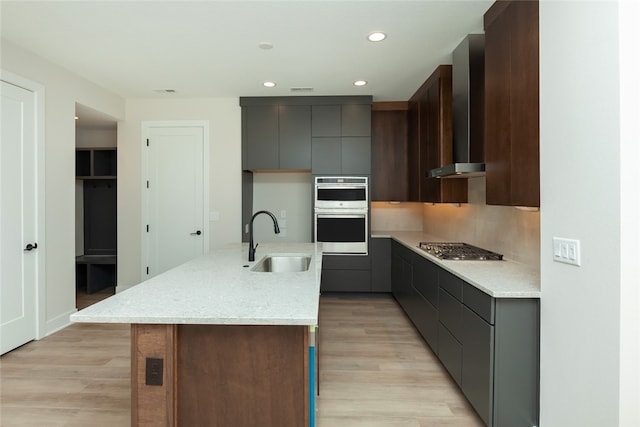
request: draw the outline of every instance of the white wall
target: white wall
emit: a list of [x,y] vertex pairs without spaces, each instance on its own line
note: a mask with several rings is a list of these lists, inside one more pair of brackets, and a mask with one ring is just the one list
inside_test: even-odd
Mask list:
[[200,98],[196,99],[129,99],[126,103],[126,120],[118,125],[118,291],[141,282],[141,125],[141,121],[182,120],[208,120],[210,125],[210,211],[219,213],[219,220],[210,222],[210,248],[220,247],[228,243],[241,241],[241,115],[238,98]]
[[76,127],[76,147],[117,147],[117,131],[116,126],[112,129],[90,128]]
[[[264,210],[270,211],[277,217],[281,231],[277,236],[274,232],[272,220],[265,215],[261,215],[255,218],[254,225],[254,242],[312,242],[312,177],[310,173],[253,173],[253,212]],[[286,218],[282,217],[282,210],[286,211]]]
[[45,279],[46,295],[45,333],[50,333],[68,324],[68,315],[75,311],[75,121],[75,106],[77,102],[117,118],[124,118],[124,100],[116,95],[3,39],[1,43],[1,63],[2,69],[45,86],[45,175],[46,179],[45,198],[46,220],[45,218],[46,247],[38,248],[46,255],[46,275]]
[[[637,140],[621,141],[621,94],[630,89],[629,81],[620,86],[618,45],[618,2],[540,2],[540,53],[541,207],[541,425],[545,427],[566,426],[640,426],[638,415],[638,324],[620,325],[622,321],[637,321],[637,291],[638,285],[637,266],[627,269],[627,277],[621,278],[621,244],[624,227],[631,225],[636,232],[638,217],[628,218],[620,208],[629,196],[637,204],[638,176],[635,172],[635,183],[621,184],[620,165],[637,168],[637,158],[621,160],[621,147],[637,149]],[[578,267],[552,262],[552,236],[575,238],[581,241],[582,265]],[[623,266],[639,261],[637,246],[631,252],[632,259],[622,258]],[[624,54],[637,58],[637,37],[632,50],[629,44]],[[627,345],[635,350],[635,360],[621,353]],[[638,122],[637,94],[633,100],[636,116],[624,119]],[[637,27],[640,18],[637,10],[628,23]],[[634,187],[633,194],[620,193]],[[625,306],[627,318],[620,320]],[[635,301],[625,299],[627,295],[636,297]]]
[[638,286],[640,275],[640,249],[638,245],[640,241],[640,170],[640,101],[640,54],[638,48],[640,37],[640,2],[620,2],[619,13],[619,24],[621,65],[620,69],[621,103],[621,192],[623,196],[621,202],[621,263],[620,364],[620,426],[640,426],[640,363],[640,286]]

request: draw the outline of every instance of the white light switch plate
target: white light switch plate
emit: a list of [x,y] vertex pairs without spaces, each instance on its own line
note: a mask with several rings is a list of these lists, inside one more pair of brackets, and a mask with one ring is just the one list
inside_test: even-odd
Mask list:
[[580,242],[579,240],[555,237],[553,237],[553,260],[559,262],[579,266],[581,265]]

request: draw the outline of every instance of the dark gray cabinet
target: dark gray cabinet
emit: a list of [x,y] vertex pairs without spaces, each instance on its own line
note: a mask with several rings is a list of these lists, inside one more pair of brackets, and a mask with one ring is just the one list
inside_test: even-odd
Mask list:
[[391,244],[391,271],[392,291],[394,296],[483,420],[489,426],[527,426],[538,425],[539,411],[539,300],[531,298],[494,298],[437,265],[431,261],[394,240]]
[[370,241],[371,263],[371,292],[391,292],[391,238],[372,238]]
[[318,175],[338,175],[342,173],[341,138],[339,137],[312,137],[312,173]]
[[312,137],[341,137],[341,106],[338,104],[334,105],[312,105]]
[[279,168],[279,143],[278,120],[278,105],[269,105],[267,106],[253,106],[247,107],[243,127],[246,135],[247,153],[246,164],[244,168],[248,170],[267,170]]
[[240,97],[240,103],[242,110],[242,168],[246,171],[275,170],[310,170],[317,175],[369,175],[371,170],[371,96],[339,97]]
[[369,175],[371,171],[371,102],[366,103],[346,103],[338,105],[312,105],[312,173],[316,175],[343,174]]
[[117,254],[117,150],[113,148],[77,148],[76,153],[76,179],[82,180],[83,214],[83,254],[76,257],[76,288],[86,288],[86,293],[93,293],[107,287],[116,286]]
[[279,169],[296,170],[307,170],[311,168],[311,130],[310,126],[311,118],[311,110],[310,106],[290,105],[279,105],[279,117],[278,121],[279,125]]
[[434,264],[417,254],[412,253],[412,285],[414,294],[413,303],[414,312],[412,315],[412,320],[418,330],[433,351],[437,353],[438,349],[438,338],[439,334],[438,327],[438,268]]
[[462,338],[464,342],[464,351],[461,362],[462,371],[460,376],[463,380],[463,391],[482,419],[489,425],[491,416],[491,396],[493,396],[493,371],[494,327],[485,321],[465,305],[462,312],[464,326]]
[[307,170],[311,168],[311,132],[310,127],[311,119],[310,106],[300,105],[275,105],[250,105],[243,108],[243,140],[245,155],[243,169],[248,170]]
[[392,293],[394,297],[407,313],[412,312],[411,305],[413,272],[411,258],[412,260],[411,252],[399,243],[392,241],[392,246],[391,250],[392,254],[391,272],[392,276]]
[[323,262],[321,280],[321,292],[371,292],[371,260],[370,255],[365,256],[353,255],[333,255],[325,254],[323,257]]

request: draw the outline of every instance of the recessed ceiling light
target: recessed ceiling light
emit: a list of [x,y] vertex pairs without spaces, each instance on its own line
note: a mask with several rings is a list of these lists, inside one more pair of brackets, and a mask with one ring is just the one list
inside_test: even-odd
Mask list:
[[385,33],[381,32],[372,32],[367,37],[369,41],[374,42],[378,42],[383,40],[387,37]]
[[365,86],[367,83],[368,82],[363,80],[359,80],[352,83],[356,86]]
[[263,86],[266,87],[271,88],[276,86],[276,83],[271,81],[265,81],[264,83],[263,81]]

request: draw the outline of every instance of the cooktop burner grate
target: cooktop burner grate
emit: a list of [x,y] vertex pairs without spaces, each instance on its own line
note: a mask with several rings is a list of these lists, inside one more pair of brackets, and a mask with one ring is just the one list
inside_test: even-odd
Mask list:
[[503,260],[503,255],[497,253],[464,243],[453,243],[431,242],[420,242],[418,246],[419,248],[436,257],[443,260]]

